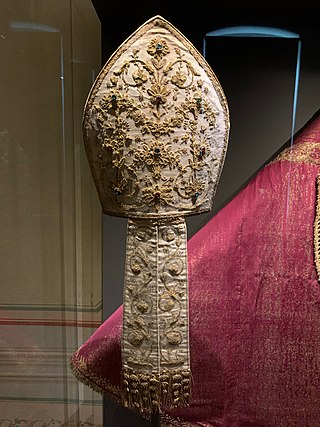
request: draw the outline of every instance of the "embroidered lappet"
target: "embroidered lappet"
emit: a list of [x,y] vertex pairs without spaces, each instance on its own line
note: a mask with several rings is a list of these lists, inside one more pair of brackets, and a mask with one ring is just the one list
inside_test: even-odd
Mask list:
[[122,341],[123,381],[126,399],[130,408],[145,411],[151,410],[155,412],[159,410],[160,401],[164,406],[177,406],[190,403],[190,374],[188,319],[187,267],[186,228],[185,219],[161,222],[141,220],[128,220],[126,269],[124,295],[124,312]]

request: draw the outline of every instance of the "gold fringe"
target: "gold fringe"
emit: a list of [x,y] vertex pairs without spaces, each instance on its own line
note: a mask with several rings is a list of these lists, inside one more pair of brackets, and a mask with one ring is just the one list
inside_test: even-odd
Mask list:
[[314,255],[316,271],[317,271],[318,281],[320,281],[320,176],[318,176],[316,180],[316,211],[314,223]]
[[[70,358],[70,369],[77,380],[86,385],[98,393],[117,403],[122,406],[128,407],[128,405],[124,398],[124,394],[120,387],[115,386],[93,372],[88,368],[86,359],[76,351]],[[195,427],[195,424],[188,423],[177,417],[173,417],[165,412],[165,408],[160,408],[161,418],[161,425],[168,427]],[[141,414],[146,420],[150,420],[150,406],[145,411],[141,412],[140,408],[134,407],[134,411]]]
[[162,406],[168,408],[173,408],[181,406],[189,406],[191,397],[191,374],[190,370],[184,370],[162,371],[160,374],[136,372],[129,369],[122,369],[122,380],[124,391],[125,406],[132,410],[138,411],[142,413],[155,413],[160,411]]

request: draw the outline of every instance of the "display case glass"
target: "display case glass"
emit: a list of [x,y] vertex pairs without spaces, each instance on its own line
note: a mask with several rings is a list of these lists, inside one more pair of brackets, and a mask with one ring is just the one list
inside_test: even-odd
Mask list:
[[76,381],[69,370],[69,355],[102,321],[102,272],[101,211],[84,150],[81,127],[82,112],[88,91],[100,68],[100,22],[90,0],[54,1],[38,0],[18,1],[9,0],[1,2],[0,33],[0,50],[1,60],[0,81],[1,95],[0,108],[1,194],[0,233],[1,282],[0,411],[0,423],[1,427],[18,426],[55,426],[102,425],[101,397]]

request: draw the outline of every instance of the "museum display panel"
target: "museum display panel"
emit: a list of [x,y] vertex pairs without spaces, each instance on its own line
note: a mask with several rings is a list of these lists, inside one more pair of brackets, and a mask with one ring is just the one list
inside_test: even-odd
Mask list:
[[0,30],[1,69],[0,74],[1,100],[0,104],[1,194],[1,275],[0,423],[1,427],[18,426],[97,426],[102,424],[102,398],[76,381],[69,370],[69,358],[74,348],[93,332],[100,325],[102,317],[102,270],[101,211],[84,150],[81,129],[82,112],[88,91],[100,68],[100,22],[90,1],[8,1],[1,2]]

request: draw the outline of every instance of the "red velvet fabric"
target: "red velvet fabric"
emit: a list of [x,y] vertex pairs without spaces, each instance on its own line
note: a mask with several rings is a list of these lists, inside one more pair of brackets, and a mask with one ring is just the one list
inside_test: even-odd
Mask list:
[[[163,408],[162,420],[169,425],[241,427],[297,426],[320,427],[320,289],[314,259],[314,224],[316,204],[316,178],[320,172],[320,118],[318,115],[296,138],[292,152],[269,164],[258,173],[245,188],[188,241],[189,275],[190,334],[191,369],[193,377],[191,406],[172,410]],[[94,373],[88,383],[98,380],[98,388],[121,403],[120,387],[122,306],[92,335],[76,355],[87,363],[87,371]]]

